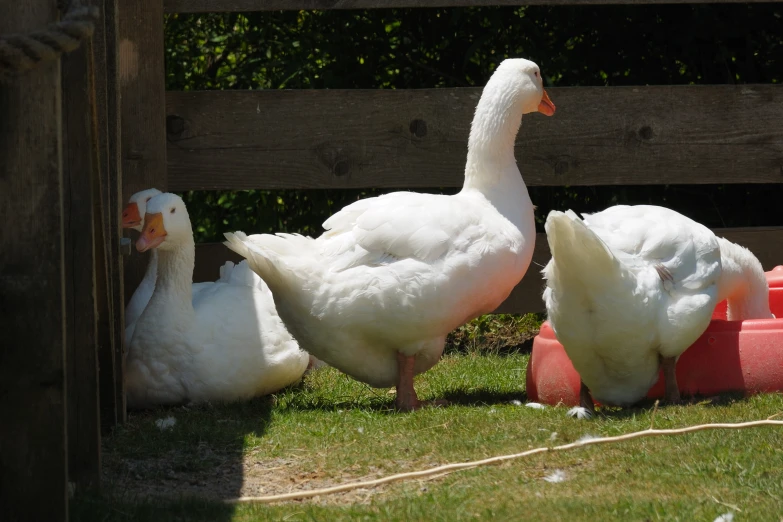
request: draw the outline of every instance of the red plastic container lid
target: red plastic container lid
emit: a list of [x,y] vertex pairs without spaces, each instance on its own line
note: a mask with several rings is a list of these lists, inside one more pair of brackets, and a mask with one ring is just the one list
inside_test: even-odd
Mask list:
[[765,273],[769,284],[769,288],[783,288],[783,265],[778,265],[770,271]]

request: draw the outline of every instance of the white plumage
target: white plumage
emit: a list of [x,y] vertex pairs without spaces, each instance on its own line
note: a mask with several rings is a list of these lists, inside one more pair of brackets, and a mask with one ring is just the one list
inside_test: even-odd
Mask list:
[[221,279],[201,289],[196,297],[192,296],[192,278],[195,250],[189,217],[182,199],[172,194],[160,194],[148,202],[144,229],[136,247],[142,251],[152,248],[158,249],[158,278],[151,299],[137,321],[126,362],[127,406],[135,408],[203,401],[233,401],[271,393],[299,380],[308,365],[308,355],[300,349],[276,313],[273,297],[264,283],[244,262],[237,265],[229,262],[221,270]]
[[535,237],[533,207],[514,158],[514,140],[523,113],[540,111],[551,116],[555,107],[544,93],[538,66],[524,59],[502,61],[482,93],[471,129],[463,191],[453,196],[399,192],[358,201],[341,210],[324,222],[325,233],[316,239],[288,234],[247,236],[241,232],[226,234],[228,246],[249,260],[251,268],[263,277],[272,290],[281,316],[304,349],[353,377],[376,387],[397,386],[397,407],[407,411],[420,406],[412,385],[412,375],[425,371],[439,361],[448,332],[480,314],[491,312],[504,300],[526,272],[532,256]]
[[770,317],[767,283],[760,263],[749,251],[715,235],[705,227],[678,213],[662,207],[641,205],[636,206],[616,206],[581,219],[573,212],[550,212],[545,225],[552,258],[543,271],[547,287],[543,295],[552,328],[582,379],[582,407],[593,410],[591,396],[605,404],[628,405],[640,400],[657,380],[660,367],[664,368],[667,400],[680,400],[674,373],[675,361],[707,328],[716,304],[729,297],[730,319]]
[[[129,348],[133,335],[136,322],[146,307],[153,293],[157,276],[158,252],[154,249],[150,252],[147,268],[142,279],[125,308],[125,348]],[[131,196],[122,214],[123,228],[128,228],[141,232],[144,225],[144,218],[148,201],[162,192],[158,189],[150,188],[136,193]],[[200,290],[214,283],[210,282],[202,282],[192,284],[192,293],[195,297]],[[225,268],[221,266],[221,278]]]

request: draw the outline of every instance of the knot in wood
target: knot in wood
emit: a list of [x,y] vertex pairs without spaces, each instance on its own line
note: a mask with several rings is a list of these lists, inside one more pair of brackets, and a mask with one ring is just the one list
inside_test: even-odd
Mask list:
[[334,165],[332,169],[335,176],[338,177],[346,176],[350,170],[350,164],[348,160],[343,158],[339,158]]
[[640,128],[638,132],[639,136],[642,140],[649,140],[653,138],[654,134],[653,130],[649,125],[645,125]]
[[313,148],[316,155],[321,163],[328,168],[332,175],[336,177],[343,177],[349,175],[355,154],[351,152],[350,146],[338,143],[323,143]]
[[411,121],[409,128],[410,132],[415,136],[419,138],[424,138],[427,134],[427,125],[425,121],[420,119],[415,119]]
[[181,137],[185,129],[185,120],[179,116],[175,115],[169,115],[166,120],[166,124],[167,134],[169,138],[175,139]]
[[559,160],[555,163],[554,168],[555,174],[559,176],[564,175],[569,171],[570,167],[568,160]]

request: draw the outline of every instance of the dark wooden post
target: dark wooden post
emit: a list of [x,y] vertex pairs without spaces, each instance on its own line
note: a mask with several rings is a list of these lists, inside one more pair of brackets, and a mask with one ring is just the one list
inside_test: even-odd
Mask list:
[[[152,187],[165,191],[167,187],[166,166],[165,91],[163,4],[160,0],[118,0],[119,77],[121,94],[121,148],[122,192],[120,207],[134,192]],[[138,254],[134,249],[130,257],[125,258],[125,299],[129,299],[142,278],[149,256]]]
[[123,377],[124,323],[124,262],[119,250],[119,245],[122,234],[120,214],[122,194],[121,127],[120,120],[121,114],[119,72],[119,51],[118,0],[104,0],[104,13],[106,37],[107,116],[108,156],[107,176],[109,200],[108,207],[108,232],[107,239],[112,265],[111,283],[112,287],[112,305],[114,312],[114,384],[115,404],[118,423],[124,423],[126,419],[125,390]]
[[[63,228],[60,90],[61,84],[59,60],[41,66],[27,75],[0,86],[0,244],[0,329],[3,338],[0,358],[0,519],[4,521],[28,520],[67,521],[67,458]],[[55,1],[49,0],[29,0],[25,2],[0,2],[0,34],[38,30],[59,19]]]
[[[66,276],[66,328],[68,383],[68,408],[69,480],[80,489],[98,485],[100,480],[100,435],[97,350],[99,317],[97,303],[106,301],[106,285],[96,286],[96,269],[104,277],[103,244],[95,245],[95,237],[102,237],[102,229],[94,230],[93,199],[93,187],[97,179],[95,171],[98,167],[93,132],[93,105],[94,99],[92,45],[88,40],[73,52],[62,56],[62,90],[64,214],[65,218],[64,237]],[[101,317],[107,316],[107,310],[101,308]],[[111,340],[102,329],[101,334]]]
[[[96,221],[96,241],[103,245],[96,249],[103,254],[103,269],[99,263],[96,278],[99,304],[98,349],[101,424],[104,432],[124,421],[125,408],[122,382],[122,343],[124,328],[123,308],[124,304],[122,287],[123,265],[119,249],[119,242],[121,237],[119,203],[118,199],[121,185],[119,149],[120,143],[117,55],[117,0],[94,0],[102,9],[102,18],[97,25],[93,40],[95,63],[95,73],[97,117],[96,122],[99,151],[99,184],[94,195],[94,213]],[[105,287],[106,302],[102,301],[101,286]]]

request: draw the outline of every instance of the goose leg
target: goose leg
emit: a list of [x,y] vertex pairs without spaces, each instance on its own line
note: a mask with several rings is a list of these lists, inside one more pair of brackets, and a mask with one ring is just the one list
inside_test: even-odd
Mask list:
[[661,359],[661,365],[665,381],[665,400],[670,403],[676,404],[681,402],[681,398],[676,378],[676,357],[662,358]]
[[396,390],[397,391],[395,405],[398,410],[406,412],[412,411],[421,407],[421,404],[416,394],[413,384],[413,371],[415,359],[413,356],[407,356],[398,352],[397,354],[398,370],[398,376]]
[[396,396],[395,405],[398,410],[404,412],[408,412],[416,410],[426,406],[436,406],[447,405],[448,401],[443,400],[433,401],[420,401],[417,396],[413,384],[415,356],[407,356],[399,352],[397,353],[398,371],[398,376],[396,388]]

